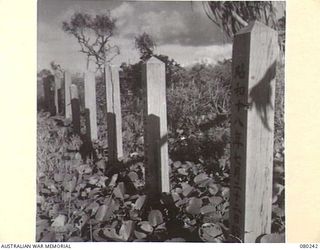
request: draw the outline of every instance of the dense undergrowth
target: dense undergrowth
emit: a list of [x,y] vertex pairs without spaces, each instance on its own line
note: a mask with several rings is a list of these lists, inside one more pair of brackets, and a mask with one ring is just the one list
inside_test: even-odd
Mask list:
[[[51,117],[45,112],[38,112],[37,171],[37,241],[184,241],[235,242],[239,240],[228,233],[229,208],[230,136],[230,107],[231,61],[226,61],[215,66],[197,65],[189,69],[177,68],[174,75],[167,87],[167,95],[171,192],[151,200],[144,189],[143,140],[143,111],[142,91],[136,86],[140,76],[127,65],[122,66],[121,79],[121,88],[122,124],[125,158],[116,165],[110,165],[108,161],[105,116],[105,91],[101,78],[97,78],[97,97],[99,140],[93,144],[94,154],[89,157],[85,154],[86,149],[83,139],[73,134],[71,122],[59,116]],[[279,65],[277,75],[275,118],[274,175],[273,193],[272,230],[276,235],[266,235],[261,241],[273,241],[285,232],[284,195],[284,67]],[[83,79],[75,76],[72,82],[78,85],[83,104]]]

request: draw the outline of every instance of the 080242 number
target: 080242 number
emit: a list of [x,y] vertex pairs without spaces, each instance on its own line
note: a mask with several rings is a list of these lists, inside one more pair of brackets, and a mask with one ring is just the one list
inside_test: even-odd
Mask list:
[[318,248],[318,244],[301,244],[299,245],[300,247],[301,248],[316,249]]

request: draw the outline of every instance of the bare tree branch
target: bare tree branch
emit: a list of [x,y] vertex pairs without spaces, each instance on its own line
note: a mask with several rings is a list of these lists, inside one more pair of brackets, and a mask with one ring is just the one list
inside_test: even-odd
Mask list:
[[[87,58],[87,69],[89,66],[89,62],[91,62],[93,57],[98,70],[102,70],[105,64],[107,56],[112,59],[108,59],[110,61],[119,54],[119,48],[115,51],[106,48],[107,44],[110,48],[109,42],[114,32],[115,26],[115,19],[110,18],[110,12],[107,12],[107,14],[97,15],[93,17],[87,14],[81,13],[75,13],[71,18],[69,22],[63,22],[62,28],[65,32],[74,36],[77,40],[81,48],[80,52],[86,54]],[[90,41],[93,37],[93,42]]]

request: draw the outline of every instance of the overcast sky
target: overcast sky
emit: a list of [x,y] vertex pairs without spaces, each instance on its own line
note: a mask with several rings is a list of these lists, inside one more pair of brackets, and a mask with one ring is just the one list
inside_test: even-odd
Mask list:
[[80,11],[93,14],[103,13],[107,10],[111,10],[111,15],[117,19],[116,25],[117,29],[117,34],[112,38],[112,42],[120,47],[120,55],[115,58],[111,63],[120,64],[123,62],[130,63],[138,62],[139,55],[134,46],[134,37],[145,32],[149,33],[154,39],[158,46],[155,52],[167,55],[183,65],[187,65],[206,58],[213,62],[231,57],[232,46],[226,39],[218,28],[208,19],[203,9],[202,2],[151,2],[145,1],[141,2],[78,0],[38,0],[38,70],[45,68],[49,68],[49,64],[52,60],[60,64],[63,68],[76,72],[82,72],[85,70],[86,60],[85,56],[79,52],[80,47],[75,38],[62,31],[62,22],[70,20],[70,18],[75,11]]

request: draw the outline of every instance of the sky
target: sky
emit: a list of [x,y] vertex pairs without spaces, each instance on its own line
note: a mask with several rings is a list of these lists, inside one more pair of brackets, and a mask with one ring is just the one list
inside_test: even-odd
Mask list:
[[152,36],[157,45],[155,52],[157,54],[164,54],[174,59],[183,66],[202,61],[213,63],[224,59],[231,58],[232,48],[231,44],[218,28],[209,19],[206,15],[201,2],[193,2],[187,1],[183,2],[139,1],[127,1],[99,0],[38,0],[38,42],[37,46],[38,54],[38,60],[37,67],[38,71],[45,68],[49,69],[50,62],[54,61],[62,66],[63,68],[72,72],[84,72],[86,67],[86,59],[85,55],[79,52],[80,46],[72,35],[66,34],[62,29],[62,22],[70,20],[72,14],[78,11],[88,13],[93,15],[104,13],[109,10],[112,17],[117,19],[116,24],[117,32],[112,38],[110,42],[120,47],[120,54],[112,62],[113,64],[130,63],[136,63],[139,59],[139,55],[134,43],[134,38],[144,32],[146,32]]

